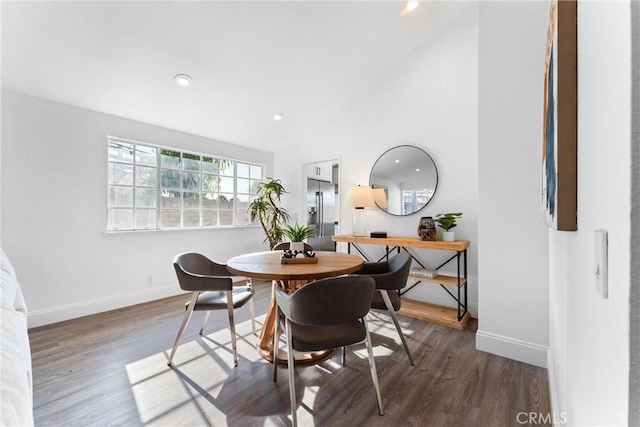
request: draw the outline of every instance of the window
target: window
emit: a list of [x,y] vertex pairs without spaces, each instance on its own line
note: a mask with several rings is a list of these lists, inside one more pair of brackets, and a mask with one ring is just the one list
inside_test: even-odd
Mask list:
[[244,225],[251,224],[247,209],[263,177],[264,166],[146,144],[113,138],[108,138],[108,231],[117,231],[194,228]]

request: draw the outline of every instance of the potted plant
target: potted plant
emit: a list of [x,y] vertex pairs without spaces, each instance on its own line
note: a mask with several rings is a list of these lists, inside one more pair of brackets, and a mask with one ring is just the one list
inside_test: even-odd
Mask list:
[[267,176],[266,181],[260,183],[256,196],[253,201],[249,204],[248,211],[252,222],[259,221],[266,236],[264,241],[269,243],[271,249],[278,243],[282,241],[283,233],[282,225],[287,223],[290,218],[289,213],[283,208],[279,206],[281,196],[287,192],[279,180]]
[[453,228],[457,226],[456,220],[462,216],[462,213],[446,213],[442,214],[437,214],[434,220],[443,230],[443,241],[453,241],[455,240],[453,231],[449,231]]
[[283,227],[283,233],[291,242],[290,249],[294,251],[296,250],[300,251],[304,251],[304,244],[303,242],[306,238],[315,236],[317,230],[309,228],[305,225],[300,225],[296,222],[294,226],[288,224]]

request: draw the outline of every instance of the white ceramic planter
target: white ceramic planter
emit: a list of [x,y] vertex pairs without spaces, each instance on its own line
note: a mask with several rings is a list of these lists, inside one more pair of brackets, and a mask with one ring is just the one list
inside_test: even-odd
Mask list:
[[291,242],[290,245],[290,250],[295,251],[304,251],[304,242]]
[[455,240],[454,231],[443,231],[442,235],[443,239],[441,240],[446,241],[453,241]]

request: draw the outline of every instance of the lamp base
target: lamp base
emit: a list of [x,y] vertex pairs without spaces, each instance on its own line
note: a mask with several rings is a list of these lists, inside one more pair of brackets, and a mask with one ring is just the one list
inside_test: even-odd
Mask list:
[[353,218],[353,236],[360,237],[365,237],[368,235],[367,230],[366,212],[365,212],[364,208],[355,208]]

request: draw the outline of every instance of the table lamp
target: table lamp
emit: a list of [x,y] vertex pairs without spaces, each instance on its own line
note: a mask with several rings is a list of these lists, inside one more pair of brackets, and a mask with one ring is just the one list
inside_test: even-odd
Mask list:
[[367,224],[365,208],[374,208],[376,205],[371,187],[367,186],[358,186],[356,187],[350,187],[347,192],[346,208],[354,208],[353,223],[353,236],[367,236]]

